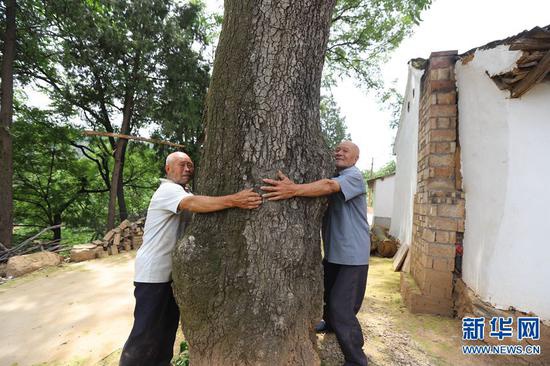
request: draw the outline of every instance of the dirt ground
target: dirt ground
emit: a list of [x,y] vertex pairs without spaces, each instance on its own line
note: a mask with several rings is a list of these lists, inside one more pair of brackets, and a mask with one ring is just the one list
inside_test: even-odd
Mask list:
[[0,345],[0,365],[93,365],[122,346],[131,328],[133,317],[133,254],[123,254],[117,256],[42,270],[8,282],[0,286],[0,319],[2,338]]
[[[0,285],[0,318],[2,341],[0,345],[0,365],[13,366],[41,365],[46,366],[69,365],[73,366],[88,365],[117,366],[121,348],[131,328],[133,317],[132,313],[134,304],[132,283],[134,254],[128,254],[43,270]],[[365,349],[371,365],[498,365],[511,364],[500,359],[491,359],[478,356],[464,356],[461,352],[461,320],[434,316],[410,314],[404,306],[399,293],[399,274],[392,271],[390,259],[371,258],[365,302],[359,316],[366,340]],[[318,335],[318,344],[323,366],[335,366],[343,363],[334,334]],[[175,347],[183,337],[180,333]]]
[[[391,259],[371,257],[365,299],[358,317],[362,325],[365,341],[364,348],[371,366],[384,365],[400,366],[453,365],[493,365],[501,364],[482,359],[478,356],[470,358],[461,354],[461,320],[436,316],[412,314],[406,309],[399,292],[399,285],[400,277],[398,272],[393,272]],[[318,335],[318,343],[324,366],[342,366],[343,360],[336,339],[332,333],[327,335]]]

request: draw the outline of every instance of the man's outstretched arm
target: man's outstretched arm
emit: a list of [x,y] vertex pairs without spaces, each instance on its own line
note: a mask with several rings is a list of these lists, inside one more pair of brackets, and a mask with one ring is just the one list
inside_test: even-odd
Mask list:
[[340,184],[335,180],[327,179],[323,179],[309,183],[301,184],[296,184],[287,177],[279,170],[278,174],[279,180],[263,179],[264,182],[270,184],[270,186],[263,186],[259,188],[267,193],[263,194],[262,197],[266,198],[270,201],[281,200],[296,197],[318,197],[332,194],[340,191]]
[[258,207],[261,205],[262,199],[258,193],[252,191],[252,189],[247,189],[234,194],[223,196],[203,196],[199,195],[187,196],[181,200],[178,206],[178,210],[186,210],[197,213],[206,213],[218,211],[230,208],[253,209]]

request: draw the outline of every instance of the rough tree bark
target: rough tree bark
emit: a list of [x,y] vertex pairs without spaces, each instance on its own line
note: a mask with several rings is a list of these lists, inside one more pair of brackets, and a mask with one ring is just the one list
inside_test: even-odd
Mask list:
[[13,168],[11,128],[13,116],[13,66],[15,55],[16,31],[16,0],[5,0],[6,16],[6,29],[4,33],[2,56],[1,75],[0,138],[0,242],[6,247],[10,248],[12,243],[13,221]]
[[[319,231],[326,200],[297,198],[288,201],[264,203],[261,208],[251,211],[233,209],[206,215],[195,215],[194,222],[175,250],[173,275],[175,293],[181,312],[183,329],[190,346],[191,365],[195,366],[232,365],[316,365],[320,363],[315,347],[314,323],[320,319],[322,299],[322,274]],[[319,119],[320,82],[334,1],[258,1],[226,0],[223,26],[217,51],[207,103],[206,136],[201,166],[197,179],[197,194],[224,195],[245,188],[261,186],[263,177],[275,178],[276,170],[281,169],[297,182],[313,181],[330,175],[332,163],[322,138]]]

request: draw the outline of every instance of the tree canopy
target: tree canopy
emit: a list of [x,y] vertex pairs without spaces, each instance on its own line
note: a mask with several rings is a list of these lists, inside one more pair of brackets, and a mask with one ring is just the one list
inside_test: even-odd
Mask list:
[[[31,87],[48,95],[52,103],[34,108],[22,106],[28,102],[22,96],[16,109],[13,136],[18,150],[14,152],[16,203],[16,223],[53,223],[55,214],[60,214],[64,223],[89,226],[101,232],[108,212],[104,200],[118,203],[119,218],[145,210],[148,193],[155,185],[155,178],[164,173],[162,161],[170,150],[164,146],[151,146],[115,138],[82,137],[80,128],[137,135],[150,133],[154,137],[185,145],[186,150],[198,164],[204,139],[203,108],[209,82],[215,40],[222,17],[207,15],[202,1],[121,0],[62,0],[56,1],[22,0],[17,2],[17,32],[13,73],[16,96]],[[431,4],[431,0],[338,0],[332,15],[323,78],[323,96],[320,102],[321,127],[327,147],[332,148],[343,139],[351,138],[344,118],[331,92],[331,88],[341,77],[351,77],[366,90],[381,92],[383,105],[399,106],[399,94],[384,86],[380,78],[380,66],[420,20],[420,13]],[[0,23],[2,48],[6,41],[6,1],[0,3]],[[109,215],[114,213],[115,207],[110,205]]]
[[396,49],[406,36],[410,35],[414,26],[421,21],[420,13],[431,5],[431,0],[338,0],[332,18],[331,32],[326,57],[325,82],[331,85],[339,78],[345,76],[352,77],[364,90],[375,90],[383,87],[383,83],[380,77],[380,67],[394,49]]
[[341,114],[340,110],[331,94],[327,96],[321,96],[320,109],[320,115],[321,127],[326,144],[330,150],[334,150],[339,143],[343,140],[347,140],[351,139],[351,135],[347,132],[347,128],[345,123],[345,119]]

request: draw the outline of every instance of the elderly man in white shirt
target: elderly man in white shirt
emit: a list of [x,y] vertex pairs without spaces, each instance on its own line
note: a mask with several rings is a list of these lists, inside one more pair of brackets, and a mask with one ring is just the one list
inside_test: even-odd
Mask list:
[[165,167],[167,179],[161,179],[161,183],[151,199],[147,214],[144,231],[143,244],[137,252],[135,263],[135,275],[134,279],[136,303],[134,313],[134,324],[129,337],[124,346],[120,361],[120,366],[155,365],[170,365],[173,354],[174,341],[179,321],[179,310],[174,298],[171,285],[172,259],[171,255],[177,241],[190,221],[191,213],[207,213],[231,208],[254,209],[261,205],[261,197],[250,188],[231,195],[214,197],[194,195],[186,188],[187,183],[193,178],[194,166],[190,157],[182,152],[174,152],[167,157]]

